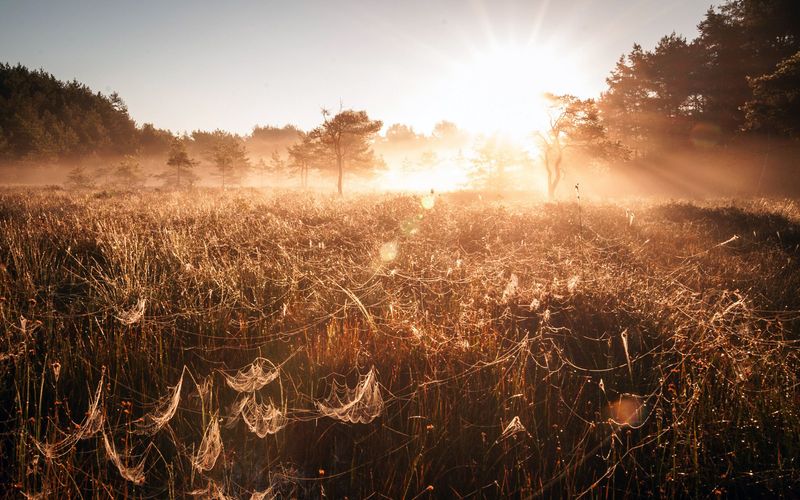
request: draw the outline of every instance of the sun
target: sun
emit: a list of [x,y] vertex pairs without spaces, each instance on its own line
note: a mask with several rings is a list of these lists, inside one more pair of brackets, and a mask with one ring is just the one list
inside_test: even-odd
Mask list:
[[474,52],[463,60],[453,62],[452,70],[445,80],[446,106],[453,112],[453,120],[473,132],[485,134],[502,134],[517,140],[529,137],[534,131],[545,129],[548,119],[546,102],[543,96],[547,92],[558,93],[573,93],[582,86],[584,79],[580,69],[569,54],[544,45],[518,45],[509,44],[494,46]]
[[[476,149],[487,140],[509,145],[514,151],[524,150],[531,159],[539,158],[541,154],[535,133],[546,131],[549,125],[549,101],[545,94],[572,94],[583,97],[592,94],[583,90],[591,87],[576,60],[576,54],[554,48],[555,44],[499,44],[493,43],[479,50],[471,50],[461,58],[453,58],[442,66],[439,88],[428,89],[432,105],[427,113],[453,122],[472,135],[472,144],[461,150],[464,160],[443,162],[435,167],[416,172],[393,170],[386,173],[381,180],[383,185],[399,190],[426,191],[432,188],[437,192],[457,190],[469,185],[474,168],[470,162],[479,154]],[[543,177],[534,175],[530,183],[544,185]]]

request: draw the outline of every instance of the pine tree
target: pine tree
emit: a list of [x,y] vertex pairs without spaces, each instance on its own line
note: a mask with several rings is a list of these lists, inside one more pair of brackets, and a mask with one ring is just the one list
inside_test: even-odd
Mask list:
[[308,176],[311,163],[317,154],[317,146],[312,137],[308,134],[304,134],[300,142],[296,143],[287,150],[290,158],[290,165],[300,174],[300,184],[302,188],[308,188]]
[[131,155],[126,155],[115,167],[113,174],[116,183],[122,187],[140,188],[144,185],[146,178],[138,161],[137,158]]
[[189,188],[193,186],[199,177],[194,173],[193,169],[197,166],[198,162],[189,156],[186,147],[186,137],[176,138],[171,143],[169,156],[167,162],[167,168],[158,176],[163,182],[165,187],[171,187],[176,189]]
[[218,130],[210,134],[210,138],[212,145],[207,154],[217,170],[216,175],[220,176],[222,189],[234,184],[240,184],[242,179],[251,168],[250,161],[243,141],[238,137],[222,131]]
[[376,162],[371,145],[372,139],[382,127],[382,122],[378,120],[371,120],[365,111],[344,110],[340,112],[331,119],[328,118],[329,113],[323,110],[324,123],[309,133],[312,139],[318,146],[318,155],[328,155],[334,159],[338,176],[337,185],[337,190],[340,196],[343,192],[343,176],[345,169],[374,167]]
[[72,189],[92,189],[95,185],[93,178],[88,171],[88,170],[83,164],[78,164],[71,169],[68,175],[66,186]]

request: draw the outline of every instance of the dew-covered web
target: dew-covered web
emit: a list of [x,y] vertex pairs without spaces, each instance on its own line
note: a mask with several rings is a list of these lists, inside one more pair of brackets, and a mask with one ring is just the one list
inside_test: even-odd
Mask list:
[[212,480],[208,480],[205,487],[195,489],[187,492],[188,495],[198,499],[199,500],[233,500],[235,498],[226,494],[223,487]]
[[275,434],[287,424],[287,419],[284,413],[270,402],[266,403],[259,403],[256,399],[256,394],[242,394],[234,404],[227,419],[226,427],[232,427],[241,419],[252,433],[256,434],[259,438],[263,438],[270,434]]
[[223,374],[229,387],[238,392],[243,393],[247,393],[257,391],[276,379],[279,374],[278,368],[268,360],[263,358],[257,358],[246,369],[240,370],[234,375]]
[[316,406],[322,415],[346,422],[355,423],[369,423],[382,414],[384,407],[384,403],[374,367],[367,374],[359,376],[358,383],[352,388],[334,381],[330,395],[322,402],[316,402]]
[[142,484],[145,479],[144,471],[145,467],[146,453],[136,465],[128,465],[118,453],[112,439],[103,430],[102,436],[104,447],[109,460],[114,464],[122,477],[135,484]]
[[123,325],[130,326],[141,321],[144,316],[146,305],[146,299],[140,298],[132,308],[120,310],[116,317]]
[[220,433],[219,420],[215,412],[211,417],[202,439],[195,453],[192,458],[192,466],[199,471],[209,471],[214,468],[218,458],[223,449],[223,445]]
[[504,427],[498,441],[507,439],[518,434],[523,433],[527,434],[527,430],[521,422],[519,416],[514,416],[512,420]]
[[105,369],[101,376],[93,398],[90,398],[90,404],[83,422],[77,426],[77,429],[71,431],[62,439],[52,443],[41,442],[35,439],[33,441],[35,445],[47,459],[56,459],[70,452],[80,440],[87,439],[92,437],[101,430],[105,422],[105,414],[101,405],[104,385],[104,381]]
[[186,372],[186,367],[181,371],[181,376],[177,384],[171,388],[169,393],[160,399],[155,409],[150,413],[144,416],[141,420],[137,422],[138,431],[144,434],[153,435],[163,428],[174,416],[180,403],[181,396],[181,392]]

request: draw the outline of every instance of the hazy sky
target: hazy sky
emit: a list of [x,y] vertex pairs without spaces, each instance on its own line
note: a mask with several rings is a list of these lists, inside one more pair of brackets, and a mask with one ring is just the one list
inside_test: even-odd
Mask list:
[[617,58],[637,42],[650,49],[660,37],[673,31],[693,39],[697,24],[711,4],[710,0],[610,0],[444,1],[424,0],[260,1],[14,1],[0,0],[0,61],[42,68],[61,79],[76,79],[103,93],[120,92],[135,120],[178,131],[221,128],[242,133],[249,132],[255,124],[296,124],[306,129],[320,123],[320,107],[366,109],[370,115],[387,123],[405,122],[426,133],[437,120],[450,119],[475,130],[509,122],[526,124],[528,109],[542,91],[569,92],[585,96],[598,95]]

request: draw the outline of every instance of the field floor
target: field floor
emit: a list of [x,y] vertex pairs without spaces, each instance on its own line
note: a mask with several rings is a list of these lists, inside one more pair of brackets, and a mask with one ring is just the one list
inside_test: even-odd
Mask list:
[[800,483],[800,205],[791,201],[728,201],[717,203],[544,204],[458,194],[433,196],[373,195],[339,197],[292,193],[265,195],[251,191],[172,193],[82,193],[0,190],[0,488],[8,497],[117,498],[305,498],[688,497],[709,498],[798,497]]

